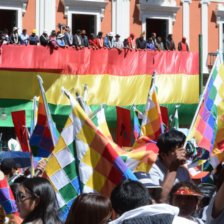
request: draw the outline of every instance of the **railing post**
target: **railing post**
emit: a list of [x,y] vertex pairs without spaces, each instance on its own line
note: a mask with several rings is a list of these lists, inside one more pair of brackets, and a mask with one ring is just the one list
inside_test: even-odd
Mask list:
[[203,41],[202,34],[200,34],[199,37],[199,97],[203,92]]

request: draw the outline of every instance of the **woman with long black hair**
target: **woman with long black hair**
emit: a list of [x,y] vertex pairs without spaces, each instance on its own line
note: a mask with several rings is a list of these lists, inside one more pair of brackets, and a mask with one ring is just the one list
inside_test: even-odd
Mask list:
[[22,224],[28,223],[31,224],[60,224],[62,223],[59,218],[57,214],[57,209],[58,209],[56,197],[53,187],[47,179],[38,177],[34,177],[27,180],[22,183],[16,196],[16,202],[20,215],[23,220]]

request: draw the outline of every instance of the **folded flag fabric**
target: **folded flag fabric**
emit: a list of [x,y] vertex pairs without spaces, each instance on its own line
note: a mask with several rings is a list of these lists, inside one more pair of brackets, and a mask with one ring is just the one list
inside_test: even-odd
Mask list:
[[18,138],[23,152],[30,152],[30,150],[28,138],[28,134],[26,126],[26,121],[25,110],[21,110],[23,111],[17,111],[11,112],[12,117],[15,131]]
[[135,143],[132,149],[128,152],[122,149],[117,149],[118,152],[121,157],[128,167],[134,172],[149,172],[152,166],[156,161],[159,149],[158,148],[154,141],[145,136],[143,136],[138,139]]
[[130,147],[131,145],[131,114],[130,110],[120,107],[116,107],[117,113],[117,144],[122,147],[123,146]]
[[53,151],[54,147],[50,132],[49,125],[51,125],[53,130],[53,135],[56,142],[57,142],[57,133],[56,128],[53,122],[52,121],[48,121],[46,114],[46,113],[42,96],[42,94],[40,94],[38,109],[38,114],[37,123],[33,132],[30,138],[30,145],[33,155],[39,157],[48,157],[52,151]]
[[[223,137],[224,123],[222,118],[224,113],[224,106],[222,102],[223,101],[224,83],[224,68],[222,60],[222,55],[218,53],[214,66],[212,70],[211,77],[208,86],[204,95],[204,99],[202,103],[198,114],[195,122],[191,131],[188,136],[188,140],[194,137],[199,147],[207,149],[212,154],[214,144],[218,148],[224,149],[224,147],[219,143],[224,142]],[[217,130],[219,131],[219,135],[216,136]]]
[[141,136],[147,136],[151,139],[156,141],[160,134],[164,130],[163,125],[160,108],[158,101],[158,100],[155,81],[154,81],[150,90],[148,98],[146,105],[144,116],[141,126]]
[[13,214],[19,215],[17,210],[17,206],[16,205],[14,196],[8,183],[4,176],[3,172],[0,171],[0,203],[4,209],[7,215],[10,214],[15,213]]
[[168,108],[163,106],[160,106],[161,114],[163,123],[164,131],[168,131],[169,129],[169,121]]
[[61,210],[63,218],[65,218],[76,196],[82,192],[98,192],[109,197],[113,188],[121,182],[121,180],[127,178],[136,180],[136,178],[129,168],[125,164],[121,158],[110,143],[111,141],[103,135],[101,131],[99,131],[74,98],[71,99],[72,111],[67,121],[56,146],[49,159],[45,169],[49,180],[53,184]]

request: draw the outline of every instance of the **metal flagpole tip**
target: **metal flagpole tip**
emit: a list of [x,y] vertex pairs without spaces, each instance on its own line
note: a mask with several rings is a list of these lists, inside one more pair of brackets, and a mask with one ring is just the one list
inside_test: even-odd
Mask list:
[[40,75],[37,75],[38,80],[43,84],[43,81]]

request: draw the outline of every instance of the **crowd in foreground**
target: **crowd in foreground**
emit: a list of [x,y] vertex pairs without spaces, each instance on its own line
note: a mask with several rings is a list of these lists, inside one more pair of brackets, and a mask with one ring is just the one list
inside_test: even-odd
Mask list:
[[[161,37],[157,37],[156,33],[152,33],[150,37],[145,40],[145,31],[139,36],[141,37],[135,38],[135,33],[131,33],[130,36],[122,41],[119,34],[115,35],[111,32],[103,36],[103,32],[98,32],[97,37],[93,32],[87,37],[85,30],[76,30],[75,34],[73,35],[69,26],[65,26],[63,30],[58,31],[52,30],[50,37],[45,29],[40,37],[36,34],[36,29],[33,30],[31,35],[28,35],[26,29],[23,29],[22,33],[18,34],[18,27],[13,27],[13,31],[9,36],[7,28],[0,32],[0,44],[7,44],[34,45],[51,46],[55,49],[62,47],[62,48],[69,47],[73,47],[77,49],[81,49],[87,47],[95,49],[107,48],[108,49],[116,48],[119,50],[125,49],[150,50],[159,50],[157,51],[166,50],[172,51],[177,50],[171,34],[168,35],[167,39],[163,42]],[[190,51],[185,37],[184,36],[178,44],[178,51]]]
[[[192,180],[186,167],[182,165],[186,162],[186,151],[183,147],[185,140],[185,135],[174,129],[170,129],[167,133],[161,134],[157,142],[159,149],[159,155],[157,160],[148,173],[140,172],[136,172],[135,174],[139,181],[125,180],[112,190],[110,198],[108,198],[96,193],[84,193],[78,196],[73,202],[66,220],[64,224],[104,224],[108,223],[115,224],[136,224],[141,223],[158,224],[169,224],[174,223],[189,224],[193,223],[224,224],[224,167],[221,163],[213,176],[214,184],[210,184],[200,183],[200,180]],[[39,177],[29,178],[24,175],[17,175],[16,164],[12,159],[4,159],[0,167],[8,181],[16,199],[16,203],[21,219],[17,220],[13,216],[8,223],[61,224],[62,222],[59,217],[56,196],[53,188],[49,181],[44,178],[44,172],[45,162],[40,162],[37,167]],[[7,223],[3,214],[2,223]]]

